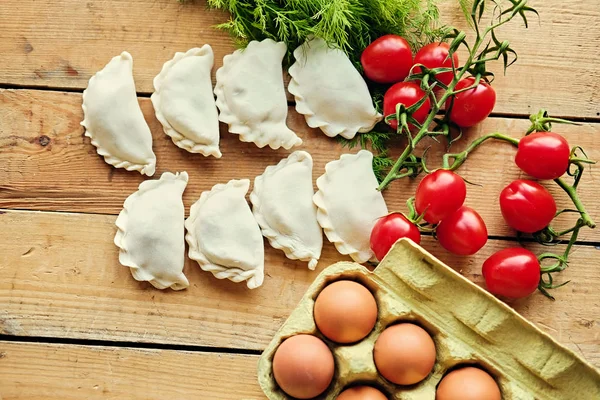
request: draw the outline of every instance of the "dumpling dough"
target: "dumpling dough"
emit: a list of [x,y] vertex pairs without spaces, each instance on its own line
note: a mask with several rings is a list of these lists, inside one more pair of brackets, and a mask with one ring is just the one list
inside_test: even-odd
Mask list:
[[343,51],[328,47],[325,41],[319,38],[312,38],[294,50],[295,63],[290,67],[289,72],[292,78],[288,86],[288,90],[295,98],[297,112],[304,115],[308,125],[313,128],[320,128],[327,136],[332,137],[339,135],[347,139],[351,139],[359,132],[369,132],[382,117],[373,106],[372,99],[367,86],[364,80]]
[[177,146],[192,153],[199,153],[205,156],[222,157],[219,148],[219,121],[212,88],[211,75],[214,59],[212,48],[207,44],[201,48],[192,48],[185,53],[177,52],[172,60],[166,62],[161,71],[154,79],[155,92],[151,96],[157,119],[161,122],[164,131],[173,141]]
[[171,288],[175,290],[180,290],[188,287],[189,283],[183,272],[185,254],[184,231],[184,206],[182,200],[182,196],[188,181],[188,174],[184,172],[174,174],[166,172],[157,180],[149,180],[141,183],[138,190],[127,198],[123,208],[116,221],[118,229],[114,241],[119,248],[119,260],[121,264],[129,268],[134,278],[139,281],[148,281],[155,287],[159,289]]
[[93,145],[108,164],[130,171],[134,170],[146,175],[151,176],[155,173],[156,157],[152,150],[152,135],[143,115],[137,100],[136,91],[132,73],[133,59],[129,53],[124,52],[119,56],[115,57],[100,71],[95,74],[90,80],[87,88],[83,93],[83,105],[84,119],[81,123],[86,129],[85,136],[90,137]]
[[217,184],[210,191],[202,193],[198,201],[190,207],[190,215],[185,222],[187,233],[185,238],[189,246],[189,257],[198,262],[202,270],[211,272],[219,279],[229,279],[235,282],[247,281],[248,288],[253,289],[262,285],[264,278],[264,244],[259,227],[245,199],[250,183],[248,179],[230,181],[226,184]]
[[358,263],[363,263],[373,259],[374,255],[370,248],[370,234],[377,219],[388,214],[388,210],[381,192],[377,190],[378,184],[372,168],[373,155],[369,151],[361,150],[356,155],[346,154],[342,155],[340,159],[326,164],[326,173],[317,179],[318,190],[313,199],[318,209],[318,220],[327,237],[336,247],[341,254],[348,255]]
[[314,270],[320,257],[323,241],[322,231],[317,220],[317,209],[313,202],[312,159],[309,153],[302,151],[296,151],[276,165],[267,167],[264,173],[255,179],[254,188],[250,196],[253,207],[253,213],[262,230],[263,234],[274,248],[283,250],[288,258],[308,261],[310,270]]
[[216,77],[217,81],[215,91],[217,98],[216,104],[220,111],[219,120],[229,125],[229,132],[239,134],[242,142],[254,142],[260,149],[267,145],[273,149],[283,148],[288,149],[303,142],[292,130],[287,127],[286,122],[288,107],[283,83],[282,60],[287,50],[286,45],[282,42],[276,42],[270,39],[266,39],[262,41],[251,41],[245,50],[236,50],[233,54],[225,56],[223,60],[223,66],[217,70]]

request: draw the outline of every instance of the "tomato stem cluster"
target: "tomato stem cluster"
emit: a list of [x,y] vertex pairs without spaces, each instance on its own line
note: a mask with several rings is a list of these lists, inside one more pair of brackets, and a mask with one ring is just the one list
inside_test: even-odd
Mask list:
[[[452,67],[428,69],[423,65],[418,64],[414,66],[413,71],[417,66],[421,73],[409,75],[409,80],[420,80],[422,88],[427,95],[410,107],[398,104],[395,115],[386,115],[386,121],[398,120],[397,133],[406,135],[408,141],[407,145],[379,186],[378,190],[384,190],[392,181],[408,176],[416,176],[424,170],[423,157],[415,157],[413,153],[418,143],[426,137],[445,136],[450,144],[461,136],[460,129],[449,119],[455,96],[478,86],[481,79],[490,80],[494,75],[485,68],[486,62],[503,59],[505,69],[517,60],[517,54],[510,46],[508,41],[500,41],[496,35],[496,29],[512,20],[518,14],[527,26],[526,13],[538,13],[527,5],[527,0],[508,0],[511,6],[499,12],[491,25],[482,30],[480,24],[485,8],[489,1],[483,0],[474,0],[471,12],[471,17],[476,35],[473,47],[467,41],[465,32],[453,29],[447,38],[452,39],[449,49],[449,57],[452,61]],[[431,108],[427,117],[421,124],[411,115],[423,105],[427,98],[431,101]],[[455,65],[453,55],[461,45],[469,51],[467,59],[462,67]],[[473,85],[456,89],[458,83],[467,73],[474,77]],[[450,71],[454,74],[452,80],[447,86],[436,77],[437,74]],[[449,105],[442,119],[437,115],[448,101]],[[459,136],[452,139],[451,128],[459,129]],[[439,88],[445,89],[438,99],[434,91]],[[421,166],[415,165],[420,162]]]
[[554,118],[550,117],[546,109],[541,109],[538,113],[530,116],[530,121],[533,123],[526,133],[526,135],[535,132],[546,132],[550,131],[553,122],[558,123],[575,125],[579,125],[578,123],[558,118]]
[[[443,159],[443,168],[453,171],[457,169],[465,162],[468,155],[479,146],[489,139],[495,139],[505,141],[514,145],[514,146],[518,146],[519,140],[508,136],[498,132],[496,132],[481,137],[475,140],[463,151],[459,153],[448,153],[444,154]],[[452,160],[452,164],[450,164],[450,160]]]

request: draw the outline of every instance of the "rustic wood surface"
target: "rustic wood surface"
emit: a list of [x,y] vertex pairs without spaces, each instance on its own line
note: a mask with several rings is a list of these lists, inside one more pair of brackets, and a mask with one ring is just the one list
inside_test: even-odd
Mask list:
[[[23,336],[175,344],[262,350],[300,299],[318,271],[337,261],[350,259],[338,254],[330,243],[326,244],[316,272],[308,271],[306,263],[287,259],[281,251],[266,246],[265,281],[260,290],[249,290],[243,285],[217,279],[201,270],[195,262],[188,259],[184,271],[191,283],[190,289],[180,292],[153,290],[149,284],[134,281],[127,268],[118,264],[118,250],[111,241],[115,234],[114,216],[44,212],[6,211],[0,218],[4,229],[0,231],[0,296],[3,306],[0,316],[0,334]],[[600,292],[594,289],[600,285],[597,269],[588,262],[598,258],[600,250],[592,246],[581,245],[573,252],[572,267],[561,273],[560,280],[572,280],[566,287],[555,292],[558,300],[554,303],[537,293],[530,298],[513,303],[514,307],[560,341],[592,362],[600,365],[597,318]],[[494,252],[511,244],[500,240],[492,240],[474,257],[454,256],[445,251],[430,237],[424,237],[423,246],[439,258],[478,284],[483,284],[480,268],[483,261]],[[539,245],[527,246],[537,252],[543,251]]]
[[[234,49],[227,35],[211,28],[215,24],[226,20],[226,14],[215,10],[207,11],[204,0],[188,1],[182,4],[174,0],[114,0],[96,1],[62,0],[43,2],[32,0],[3,0],[0,9],[0,63],[3,67],[0,83],[26,87],[46,87],[82,90],[90,77],[107,63],[110,58],[127,49],[134,57],[134,73],[138,92],[151,94],[153,77],[159,73],[163,63],[172,57],[174,52],[209,43],[215,51],[216,68],[221,65],[222,57]],[[600,35],[594,27],[600,17],[600,0],[550,1],[531,1],[541,15],[539,22],[533,17],[527,32],[516,23],[508,25],[503,31],[504,38],[512,42],[519,55],[519,62],[510,69],[506,77],[502,77],[502,66],[491,68],[498,76],[496,83],[498,102],[495,111],[499,113],[523,114],[537,111],[542,105],[557,115],[581,117],[600,117],[600,78],[597,45]],[[445,21],[462,29],[468,28],[454,0],[444,0],[441,9]]]
[[[163,133],[147,96],[152,90],[152,79],[173,53],[210,42],[215,52],[217,68],[233,46],[228,36],[210,27],[228,17],[224,13],[206,10],[203,1],[181,4],[174,0],[37,1],[33,0],[3,0],[0,4],[0,224],[0,385],[1,399],[162,399],[264,399],[256,381],[256,357],[292,310],[320,269],[344,258],[328,243],[316,273],[308,270],[305,263],[292,261],[266,244],[265,286],[251,292],[243,285],[217,280],[188,259],[184,270],[192,285],[184,292],[154,290],[149,284],[136,282],[118,262],[114,222],[124,200],[143,179],[139,174],[114,169],[104,163],[82,131],[81,93],[90,77],[114,55],[126,49],[134,56],[134,74],[143,112],[152,130],[158,162],[156,178],[164,171],[188,171],[191,179],[184,196],[186,211],[204,190],[233,178],[253,178],[290,152],[259,149],[222,130],[222,159],[217,160],[179,150]],[[591,158],[600,159],[600,52],[600,33],[594,27],[600,23],[600,0],[570,2],[531,0],[542,16],[526,30],[513,24],[504,32],[521,57],[504,78],[496,66],[498,101],[493,116],[467,133],[464,142],[495,130],[517,137],[528,127],[527,115],[544,105],[553,115],[575,117],[584,125],[559,127],[571,144],[583,145]],[[556,278],[571,283],[555,292],[555,303],[538,294],[510,305],[566,346],[600,368],[600,276],[597,263],[600,253],[600,231],[584,230],[580,236],[569,268]],[[467,203],[477,209],[485,219],[492,239],[474,258],[448,255],[431,237],[424,237],[423,247],[478,284],[482,284],[481,263],[494,251],[516,244],[513,231],[506,227],[498,210],[498,194],[505,185],[522,175],[513,162],[514,148],[502,143],[479,148],[460,170],[467,179],[481,186],[469,185]],[[325,163],[348,151],[316,130],[310,129],[291,106],[288,121],[315,160],[314,178],[322,174]],[[592,168],[582,182],[581,195],[594,219],[600,220],[600,179]],[[385,194],[390,209],[405,211],[405,200],[414,192],[416,181],[395,182]],[[448,1],[441,6],[444,20],[464,26],[455,1]],[[546,185],[556,196],[559,206],[569,206],[568,198],[550,182]],[[435,143],[429,158],[432,166],[438,164],[443,148]],[[527,245],[536,252],[545,250],[538,245]]]
[[[119,214],[126,197],[130,195],[145,178],[139,174],[109,167],[84,135],[84,128],[79,124],[83,117],[81,106],[81,94],[32,90],[0,90],[0,136],[0,183],[0,208],[8,208],[112,214]],[[263,172],[266,166],[275,164],[292,151],[259,149],[252,143],[243,143],[222,124],[221,140],[222,158],[218,159],[189,153],[174,146],[154,116],[150,99],[140,98],[140,103],[153,134],[157,165],[156,178],[164,171],[188,171],[190,179],[184,195],[186,209],[197,200],[201,192],[210,189],[214,184],[232,179],[253,178]],[[486,220],[490,236],[513,236],[514,232],[507,227],[500,214],[497,194],[513,180],[524,175],[513,162],[515,148],[509,144],[488,142],[471,154],[468,160],[460,169],[461,174],[476,185],[469,185],[467,204],[477,209]],[[287,124],[303,139],[303,145],[297,148],[309,150],[314,160],[313,174],[315,179],[324,172],[324,165],[344,153],[357,151],[343,148],[336,140],[325,136],[320,130],[308,128],[303,117],[290,108]],[[453,147],[453,151],[461,151],[472,139],[490,132],[499,131],[515,137],[521,137],[529,126],[528,119],[490,118],[483,123],[465,133],[465,139]],[[600,146],[595,145],[600,134],[600,123],[585,123],[581,126],[564,125],[559,128],[568,140],[584,147],[592,159],[600,159]],[[407,180],[396,182],[384,193],[391,210],[406,211],[405,201],[415,189],[418,181]],[[600,202],[594,201],[597,196],[600,177],[591,169],[585,173],[581,186],[581,196],[592,215],[600,215]],[[432,145],[428,158],[431,167],[440,166],[444,145],[430,141],[423,146]],[[571,207],[570,199],[553,181],[544,183],[556,197],[559,207]],[[583,230],[579,240],[600,241],[600,230]],[[561,221],[572,224],[574,215],[568,214]],[[403,144],[400,140],[395,148],[400,149]],[[493,170],[484,166],[493,165]]]
[[68,400],[124,399],[131,400],[199,399],[231,400],[232,389],[236,394],[236,399],[262,399],[261,392],[256,382],[255,368],[259,358],[254,355],[226,354],[148,349],[130,349],[114,347],[82,346],[55,344],[8,342],[0,341],[0,392],[3,399]]

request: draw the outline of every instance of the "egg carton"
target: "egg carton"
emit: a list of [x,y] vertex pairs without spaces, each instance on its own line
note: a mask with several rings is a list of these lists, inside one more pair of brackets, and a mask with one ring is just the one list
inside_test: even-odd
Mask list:
[[[264,392],[270,400],[291,399],[277,385],[272,372],[272,359],[277,348],[286,338],[299,334],[312,334],[323,340],[332,351],[335,362],[335,373],[331,385],[318,399],[334,400],[346,387],[362,384],[371,385],[381,390],[394,400],[434,400],[437,384],[447,372],[460,366],[479,365],[494,377],[500,388],[503,400],[600,400],[600,372],[574,353],[540,330],[509,307],[438,260],[411,240],[403,239],[396,243],[390,252],[373,272],[358,264],[350,262],[339,262],[327,268],[319,274],[287,321],[283,324],[261,356],[258,367],[258,380]],[[378,307],[378,320],[372,332],[360,342],[348,345],[333,342],[322,335],[315,325],[313,314],[315,300],[322,289],[330,283],[342,279],[360,282],[374,294]],[[378,374],[373,358],[373,349],[376,339],[385,328],[399,322],[411,322],[419,325],[431,334],[436,346],[436,365],[426,379],[414,385],[404,386],[393,384]]]

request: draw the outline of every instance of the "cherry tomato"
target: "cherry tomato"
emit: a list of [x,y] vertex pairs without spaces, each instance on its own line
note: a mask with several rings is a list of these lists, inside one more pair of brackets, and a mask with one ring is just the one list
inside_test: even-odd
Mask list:
[[547,227],[554,217],[557,210],[554,198],[547,189],[535,182],[527,180],[515,180],[504,189],[500,195],[500,206],[503,217],[509,226],[521,232],[528,233],[532,233]]
[[482,248],[487,242],[487,229],[485,223],[479,214],[471,208],[466,206],[462,206],[448,217],[441,221],[436,230],[437,239],[444,248],[452,253],[459,255],[470,255],[474,254]]
[[[384,95],[384,116],[395,115],[397,104],[403,104],[407,107],[414,105],[427,95],[425,93],[416,82],[399,82],[390,87]],[[421,125],[427,118],[431,106],[430,99],[427,97],[425,101],[412,115]],[[393,129],[397,129],[398,121],[394,120],[388,122]]]
[[492,293],[496,295],[512,298],[522,298],[531,294],[537,289],[540,278],[540,264],[535,254],[528,250],[518,247],[501,250],[495,253],[486,260],[483,265],[482,271],[488,290]]
[[392,213],[378,220],[374,226],[370,238],[370,245],[378,260],[382,260],[395,242],[401,238],[408,238],[414,241],[415,243],[420,244],[421,236],[420,232],[417,226],[411,222],[403,215],[399,213]]
[[466,195],[466,185],[463,179],[458,175],[451,171],[439,169],[429,174],[422,179],[418,186],[416,191],[415,202],[416,211],[420,214],[424,213],[424,220],[434,225],[447,217],[463,205]]
[[[496,95],[494,89],[488,84],[482,80],[476,87],[460,93],[454,96],[454,101],[452,109],[450,113],[450,119],[455,123],[461,127],[470,127],[475,125],[487,118],[492,111],[494,107],[496,99]],[[475,81],[475,77],[468,77],[459,81],[455,86],[455,90],[459,90],[473,85]],[[446,103],[446,109],[450,109],[451,99],[448,99]]]
[[413,64],[413,58],[411,49],[409,43],[402,37],[390,34],[381,37],[372,42],[363,52],[361,56],[361,62],[366,76],[373,81],[381,83],[393,83],[402,81],[407,77]]
[[522,138],[519,142],[517,153],[515,159],[516,164],[526,173],[538,179],[555,179],[560,177],[566,172],[569,165],[570,151],[569,145],[565,138],[558,134],[551,132],[536,132]]
[[[448,68],[452,68],[452,59],[454,60],[455,67],[458,67],[459,60],[458,55],[454,53],[451,60],[449,56],[449,45],[443,42],[441,43],[431,43],[421,48],[416,54],[414,60],[414,64],[421,64],[430,69],[443,67]],[[455,76],[452,71],[436,74],[436,78],[447,86]],[[415,74],[421,72],[421,68],[417,66],[414,70]]]

